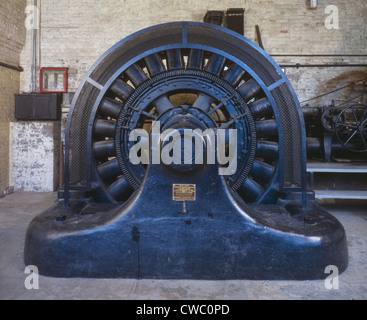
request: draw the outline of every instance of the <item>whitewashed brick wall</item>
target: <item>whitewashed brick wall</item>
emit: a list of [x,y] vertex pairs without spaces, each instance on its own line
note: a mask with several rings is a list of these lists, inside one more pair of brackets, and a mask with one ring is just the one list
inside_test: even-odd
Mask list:
[[[70,68],[69,87],[71,91],[75,91],[84,75],[94,62],[110,47],[123,38],[138,30],[160,23],[185,20],[202,21],[207,10],[226,10],[231,7],[245,8],[245,36],[256,42],[255,25],[259,25],[266,51],[272,54],[315,54],[336,55],[367,54],[367,0],[320,0],[317,9],[309,9],[305,0],[279,0],[275,1],[253,0],[134,0],[71,0],[65,1],[47,0],[41,2],[41,66],[46,67],[53,66]],[[361,76],[361,70],[356,68],[344,69],[292,69],[286,70],[301,101],[334,89],[350,80],[354,80]],[[325,9],[327,5],[336,5],[339,9],[339,30],[328,30],[325,26]],[[358,64],[367,63],[366,57],[331,57],[313,58],[308,63],[325,63],[346,62]],[[26,70],[22,75],[21,86],[22,91],[29,91],[30,65],[29,46],[25,46],[22,56],[22,64]],[[275,57],[277,62],[302,63],[302,58],[292,57]],[[327,97],[314,103],[326,103],[332,99]],[[337,79],[344,74],[344,83],[339,83]],[[28,33],[28,44],[30,38]]]
[[52,122],[24,122],[18,121],[10,124],[10,183],[16,191],[35,192],[51,192],[58,190],[59,174],[60,128],[60,124]]

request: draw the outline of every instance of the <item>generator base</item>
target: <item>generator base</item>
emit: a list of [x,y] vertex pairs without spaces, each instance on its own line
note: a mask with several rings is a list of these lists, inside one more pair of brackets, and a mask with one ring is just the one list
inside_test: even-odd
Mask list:
[[[111,205],[83,202],[73,202],[70,208],[65,208],[61,201],[38,216],[31,222],[26,235],[24,260],[26,265],[36,265],[42,275],[58,277],[163,279],[194,279],[217,280],[242,279],[281,280],[309,280],[326,278],[325,268],[330,265],[337,266],[341,274],[348,266],[348,252],[345,231],[339,221],[316,204],[310,200],[307,209],[303,209],[298,202],[290,203],[286,206],[268,205],[246,205],[241,198],[227,187],[223,179],[214,175],[196,176],[198,199],[194,202],[187,202],[183,211],[183,203],[172,201],[172,182],[177,181],[175,175],[162,176],[150,169],[142,187],[128,202],[122,205]],[[181,183],[191,181],[188,174]],[[205,190],[205,197],[199,197]]]

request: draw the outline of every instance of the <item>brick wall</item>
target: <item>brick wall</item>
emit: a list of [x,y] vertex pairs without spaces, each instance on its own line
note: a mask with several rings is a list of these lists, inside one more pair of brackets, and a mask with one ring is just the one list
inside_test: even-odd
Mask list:
[[[10,65],[19,66],[20,62],[20,56],[25,40],[25,30],[24,23],[25,15],[24,13],[26,0],[13,0],[11,1],[0,1],[0,62]],[[9,185],[9,134],[10,122],[14,117],[14,94],[19,92],[20,82],[20,72],[4,67],[0,67],[0,196]]]
[[9,126],[14,116],[14,94],[19,91],[19,72],[5,68],[0,67],[0,196],[3,192],[9,185],[9,132],[10,128]]
[[[245,7],[245,36],[256,42],[255,25],[259,25],[265,50],[272,55],[283,55],[274,57],[278,63],[287,65],[300,63],[325,64],[344,63],[367,64],[367,56],[344,56],[354,54],[367,55],[367,2],[363,0],[331,0],[319,1],[318,9],[309,9],[306,0],[279,0],[275,1],[253,0],[162,0],[158,1],[136,0],[71,0],[67,1],[47,0],[40,5],[41,17],[41,52],[40,65],[44,67],[53,66],[70,68],[69,83],[70,91],[75,91],[83,76],[100,55],[118,41],[136,31],[160,23],[182,20],[202,21],[207,10],[225,10],[231,7]],[[304,101],[344,85],[349,82],[365,76],[366,68],[324,68],[287,68],[286,71],[295,88],[300,100]],[[329,15],[324,12],[327,5],[336,5],[339,10],[339,30],[328,30],[325,26],[325,20]],[[22,63],[26,69],[22,76],[21,90],[29,92],[30,64],[29,50],[25,48],[22,57]],[[332,95],[309,103],[317,105],[331,101]],[[307,54],[330,55],[325,57],[294,57],[295,54]],[[341,96],[348,96],[348,92],[341,92]],[[336,57],[332,55],[345,55]],[[353,88],[348,91],[358,90]]]
[[[293,65],[297,64],[304,65],[362,64],[367,65],[367,1],[363,0],[319,0],[317,9],[307,8],[306,1],[298,0],[284,0],[270,1],[252,0],[246,2],[245,36],[251,40],[256,41],[254,25],[259,25],[265,50],[270,53],[280,65]],[[286,73],[294,87],[299,98],[300,102],[306,101],[303,105],[317,106],[330,104],[333,99],[348,99],[361,93],[363,87],[361,83],[353,85],[354,81],[367,78],[367,68],[355,67],[320,67],[284,68]],[[325,13],[325,8],[329,5],[335,5],[339,10],[339,29],[326,29],[325,20],[331,14]],[[333,91],[350,84],[348,88],[315,100],[308,101],[314,97]],[[307,55],[302,57],[293,55]]]
[[[253,0],[249,1],[245,1],[246,13],[246,30],[245,35],[251,40],[256,40],[254,25],[258,24],[262,32],[264,45],[267,50],[273,54],[282,54],[286,53],[291,54],[303,53],[310,54],[366,54],[367,44],[366,32],[367,2],[364,0],[318,0],[318,5],[317,9],[310,9],[306,4],[310,1],[302,0],[280,0],[272,1]],[[339,10],[339,29],[328,30],[325,26],[325,20],[330,14],[325,13],[325,8],[330,5],[336,6]]]
[[25,40],[25,27],[24,23],[26,15],[24,14],[25,8],[26,0],[14,0],[10,1],[0,1],[0,54],[1,62],[10,64],[15,65],[19,65],[20,53],[22,51]]

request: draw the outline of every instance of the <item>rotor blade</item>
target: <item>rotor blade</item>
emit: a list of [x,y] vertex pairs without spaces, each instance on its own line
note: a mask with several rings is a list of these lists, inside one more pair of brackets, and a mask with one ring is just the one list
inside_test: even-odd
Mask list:
[[114,121],[98,119],[98,120],[95,121],[94,128],[94,134],[98,136],[115,138],[114,137],[115,135],[115,129],[116,125]]
[[266,159],[276,160],[278,157],[279,147],[278,143],[269,141],[259,141],[257,144],[256,157],[258,157]]
[[235,64],[234,64],[232,65],[231,65],[225,74],[224,79],[232,85],[232,86],[237,87],[237,85],[241,82],[242,78],[246,72],[242,68]]
[[103,165],[98,166],[98,171],[102,179],[106,181],[110,181],[114,179],[122,173],[117,159],[113,159],[115,160],[112,160],[102,164]]
[[256,126],[256,130],[258,138],[259,137],[273,137],[278,135],[278,128],[277,124],[275,120],[265,120],[261,121],[257,121],[255,122]]
[[117,97],[123,101],[126,101],[129,96],[134,90],[131,86],[124,82],[120,79],[117,79],[112,85],[110,88],[110,89]]
[[115,101],[115,100],[108,98],[104,98],[101,103],[99,109],[99,113],[104,116],[107,116],[112,118],[117,119],[122,108],[122,105]]
[[109,191],[111,195],[115,200],[120,201],[126,201],[130,197],[134,190],[125,178],[126,177],[122,177],[111,185],[109,188]]
[[255,202],[261,195],[264,191],[261,185],[256,182],[252,179],[251,178],[247,178],[238,190],[238,193],[245,199],[250,202]]
[[184,69],[184,62],[182,54],[180,49],[170,49],[172,50],[167,50],[167,62],[168,70]]
[[174,106],[166,95],[164,95],[160,97],[154,102],[154,106],[155,106],[157,110],[160,115],[164,113],[166,111],[172,108],[174,108]]
[[238,88],[237,90],[243,97],[246,102],[250,101],[253,98],[260,93],[261,93],[261,88],[259,84],[253,79],[251,79],[249,80]]
[[141,84],[147,80],[148,80],[148,76],[146,74],[138,64],[135,64],[133,65],[125,71],[126,74],[135,87],[137,87]]
[[196,49],[192,49],[190,52],[189,58],[188,61],[187,69],[198,69],[202,70],[203,66],[204,58],[204,52],[201,50]]
[[271,117],[272,115],[272,106],[270,102],[267,98],[263,98],[252,102],[248,105],[250,109],[255,120],[260,119],[264,117]]
[[256,160],[254,163],[253,167],[250,174],[255,180],[261,183],[262,182],[268,182],[271,178],[273,175],[274,171],[274,167],[266,163],[259,161]]
[[203,93],[199,93],[198,97],[194,103],[193,106],[200,109],[205,112],[208,112],[213,102],[215,102],[215,99]]
[[155,75],[163,72],[166,70],[164,65],[162,61],[157,53],[156,53],[149,56],[144,59],[149,73],[151,77]]
[[103,159],[111,157],[116,156],[115,145],[115,141],[113,140],[107,141],[102,141],[94,143],[93,147],[95,159]]
[[212,73],[216,75],[220,76],[221,73],[224,67],[225,61],[225,57],[215,54],[213,54],[210,59],[208,63],[205,68],[205,71]]

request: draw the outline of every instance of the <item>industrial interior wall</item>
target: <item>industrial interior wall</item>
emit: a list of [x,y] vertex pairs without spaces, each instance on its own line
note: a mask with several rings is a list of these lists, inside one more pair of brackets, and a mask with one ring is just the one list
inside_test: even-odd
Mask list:
[[[131,0],[70,0],[66,1],[49,0],[40,2],[41,23],[40,28],[41,40],[40,63],[41,67],[69,67],[69,91],[75,91],[82,78],[94,62],[110,47],[123,38],[140,29],[161,23],[186,20],[202,22],[207,10],[226,10],[230,8],[245,8],[245,36],[253,41],[257,41],[255,25],[259,26],[265,50],[272,55],[279,64],[285,65],[284,69],[295,88],[301,102],[333,90],[357,80],[367,77],[366,67],[324,67],[323,64],[366,64],[367,44],[367,0],[319,0],[316,9],[311,9],[307,0],[278,0],[274,1],[254,0]],[[30,82],[31,63],[29,54],[30,34],[28,34],[27,43],[21,58],[25,71],[22,75],[21,85],[22,91],[30,91]],[[334,98],[345,98],[361,87],[351,87],[334,95],[309,102],[314,105],[327,104]],[[286,65],[305,64],[322,65],[317,67],[286,67]]]
[[[20,53],[25,42],[25,10],[26,0],[13,0],[11,1],[0,1],[0,62],[7,65],[14,66],[19,66],[20,62]],[[19,93],[20,83],[20,72],[7,67],[0,66],[0,196],[9,185],[9,140],[10,122],[14,120],[14,115],[15,103],[14,94]]]

